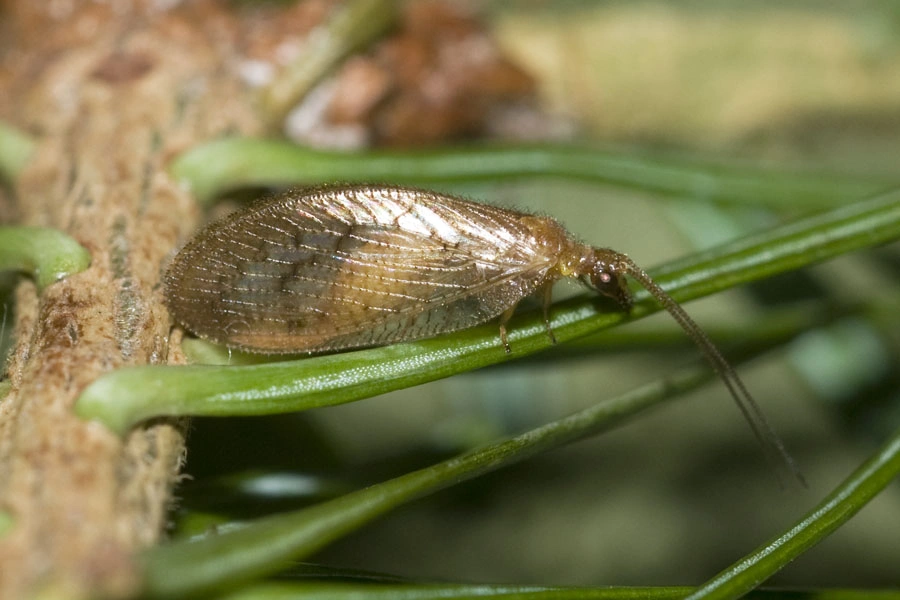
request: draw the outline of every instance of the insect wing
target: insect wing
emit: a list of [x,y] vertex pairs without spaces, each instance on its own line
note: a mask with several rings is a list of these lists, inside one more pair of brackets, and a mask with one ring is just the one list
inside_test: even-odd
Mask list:
[[363,187],[307,193],[294,193],[238,213],[204,231],[177,256],[168,278],[168,294],[174,315],[198,335],[231,346],[266,352],[323,351],[419,339],[484,323],[515,304],[539,285],[551,263],[533,252],[516,213],[435,194],[423,197],[420,191],[392,189],[390,195],[380,196]]

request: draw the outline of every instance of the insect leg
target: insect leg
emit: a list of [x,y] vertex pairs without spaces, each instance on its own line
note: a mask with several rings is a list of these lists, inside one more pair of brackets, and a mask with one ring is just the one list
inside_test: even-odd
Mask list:
[[548,281],[541,286],[540,291],[542,292],[543,312],[544,321],[547,333],[552,343],[556,345],[557,341],[550,324],[550,308],[552,301],[552,297],[553,281]]
[[515,311],[516,305],[513,305],[501,314],[499,327],[500,331],[500,337],[507,354],[511,354],[511,348],[509,344],[507,335],[506,324],[512,317]]

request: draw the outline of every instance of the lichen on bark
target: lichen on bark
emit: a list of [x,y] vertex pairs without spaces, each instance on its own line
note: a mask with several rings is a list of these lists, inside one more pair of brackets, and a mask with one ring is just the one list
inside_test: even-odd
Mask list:
[[159,275],[172,249],[195,226],[199,214],[192,197],[165,173],[166,161],[186,147],[225,133],[255,133],[259,129],[250,92],[240,81],[235,63],[242,45],[240,20],[221,2],[192,2],[164,10],[158,2],[136,0],[111,4],[75,1],[59,12],[63,4],[15,2],[0,4],[4,24],[0,44],[1,118],[34,135],[38,142],[32,157],[10,189],[21,224],[55,227],[76,238],[93,255],[90,269],[50,286],[39,296],[33,284],[23,281],[17,293],[16,345],[7,368],[12,390],[0,404],[0,506],[11,522],[0,542],[0,598],[25,597],[49,590],[70,598],[94,594],[127,595],[137,587],[133,558],[137,549],[154,542],[161,533],[183,453],[183,431],[178,422],[163,420],[138,428],[122,440],[98,424],[79,420],[70,410],[80,391],[102,373],[126,365],[168,362],[169,319],[162,302]]
[[[71,409],[82,390],[103,374],[125,366],[184,362],[163,301],[160,278],[175,249],[195,228],[201,216],[194,198],[166,170],[171,159],[193,146],[222,136],[258,136],[267,128],[259,83],[248,75],[263,62],[267,72],[285,68],[284,54],[347,2],[324,0],[283,3],[232,3],[211,0],[139,0],[32,3],[24,0],[0,0],[0,119],[29,134],[36,141],[27,161],[15,165],[15,181],[0,190],[0,221],[61,229],[91,254],[91,267],[40,290],[25,279],[16,290],[15,346],[6,369],[10,390],[0,404],[0,598],[20,598],[46,593],[63,598],[131,595],[139,590],[140,576],[135,559],[140,549],[156,542],[162,533],[184,450],[184,430],[179,421],[162,419],[138,427],[122,439],[98,423],[80,420]],[[475,121],[483,127],[496,104],[517,99],[486,84],[474,91],[464,75],[453,80],[478,109]],[[446,135],[473,134],[470,117],[449,122]],[[362,126],[371,128],[378,119],[366,113]]]

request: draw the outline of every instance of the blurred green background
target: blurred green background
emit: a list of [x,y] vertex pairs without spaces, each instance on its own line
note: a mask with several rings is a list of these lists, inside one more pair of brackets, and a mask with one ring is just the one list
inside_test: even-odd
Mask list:
[[[877,330],[861,319],[849,319],[799,339],[784,350],[738,369],[804,471],[811,489],[781,488],[720,382],[612,433],[534,459],[410,505],[323,551],[315,561],[422,579],[584,585],[675,585],[700,583],[796,519],[850,472],[900,419],[897,379],[899,330]],[[761,163],[783,170],[804,169],[886,178],[897,177],[900,160],[900,6],[892,2],[611,2],[510,0],[477,3],[505,51],[537,79],[542,105],[555,120],[581,138],[610,145]],[[208,512],[240,517],[262,508],[257,501],[227,505],[215,495],[214,476],[270,469],[310,474],[314,493],[385,479],[504,435],[526,429],[624,391],[677,367],[695,354],[686,338],[684,345],[652,352],[562,354],[479,372],[348,405],[296,415],[254,419],[198,420],[193,424],[180,526],[196,526]],[[791,216],[752,207],[714,207],[698,199],[671,199],[589,185],[553,181],[473,186],[465,191],[473,197],[553,215],[586,241],[626,252],[646,268]],[[897,244],[866,256],[848,256],[797,275],[690,304],[686,309],[714,336],[719,328],[751,327],[768,308],[825,297],[864,301],[897,298],[900,260]],[[779,574],[771,583],[794,586],[880,586],[900,583],[900,486],[894,485],[838,532]],[[666,315],[630,327],[675,328]],[[557,298],[579,289],[560,285]]]

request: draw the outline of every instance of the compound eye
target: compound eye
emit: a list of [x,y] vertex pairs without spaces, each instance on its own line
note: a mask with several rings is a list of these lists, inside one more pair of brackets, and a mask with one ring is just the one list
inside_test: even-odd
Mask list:
[[589,281],[591,286],[604,295],[615,295],[615,291],[619,287],[614,274],[606,270],[595,269],[589,276]]
[[590,285],[599,293],[613,299],[626,309],[630,308],[632,304],[632,298],[625,285],[624,278],[620,275],[604,269],[597,269],[589,275]]

